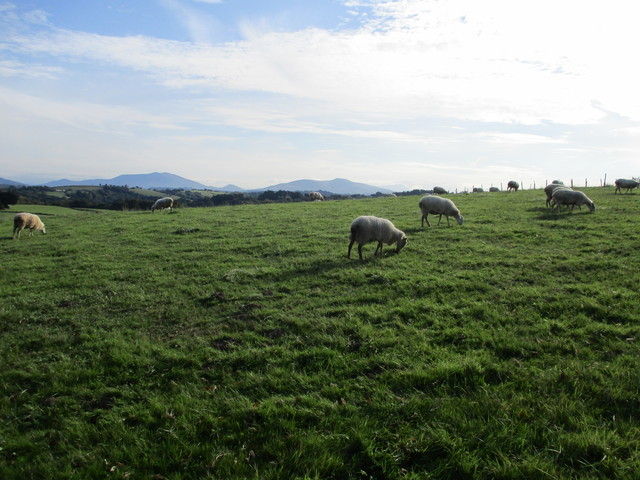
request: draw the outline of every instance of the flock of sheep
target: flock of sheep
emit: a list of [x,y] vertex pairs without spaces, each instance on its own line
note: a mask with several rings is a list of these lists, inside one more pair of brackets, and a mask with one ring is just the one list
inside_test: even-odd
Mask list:
[[[351,225],[347,258],[350,258],[352,248],[354,243],[358,244],[358,258],[362,259],[362,248],[366,243],[379,242],[373,256],[382,254],[383,244],[391,245],[396,243],[396,253],[400,251],[408,242],[406,234],[394,226],[392,222],[387,219],[371,216],[360,216],[353,221]],[[596,209],[595,203],[582,192],[573,190],[559,181],[554,180],[551,184],[547,185],[544,189],[547,198],[545,204],[558,212],[561,206],[573,207],[586,205],[591,213]],[[460,226],[463,222],[463,217],[453,201],[432,193],[421,198],[418,204],[422,213],[421,228],[424,228],[424,221],[430,227],[428,214],[439,215],[438,226],[444,214],[447,219],[447,223],[450,227],[449,217],[455,218]],[[37,215],[26,213],[17,213],[14,218],[13,239],[19,239],[21,233],[25,228],[29,229],[29,237],[36,231],[46,232],[45,225]],[[636,180],[618,179],[615,182],[616,189],[614,193],[622,193],[622,189],[629,191],[640,186],[640,182]],[[174,200],[170,197],[166,197],[156,200],[150,211],[173,208]],[[517,191],[519,187],[518,183],[511,180],[508,184],[508,190]],[[311,200],[320,201],[325,200],[320,193],[312,192]],[[435,187],[433,193],[444,193],[440,187]]]
[[[26,228],[30,230],[28,236],[32,236],[34,231],[40,231],[44,234],[46,234],[45,225],[37,215],[23,212],[14,216],[13,239],[19,239],[22,231]],[[173,210],[174,200],[170,197],[165,197],[157,200],[151,208],[151,211],[166,209]]]
[[[358,243],[359,257],[362,261],[362,246],[375,241],[379,242],[373,255],[382,254],[383,243],[389,245],[396,243],[396,253],[400,251],[408,242],[406,234],[394,226],[392,222],[387,219],[371,216],[360,216],[352,222],[350,230],[350,240],[347,257],[350,258],[351,250],[354,243]],[[419,204],[422,214],[422,229],[426,220],[428,226],[431,226],[428,220],[428,214],[439,215],[438,226],[444,214],[450,227],[449,216],[454,217],[460,225],[464,222],[459,210],[451,200],[435,195],[426,195],[420,199]]]
[[[382,254],[383,244],[391,245],[396,243],[396,253],[400,251],[408,242],[406,234],[395,227],[391,221],[373,216],[361,216],[352,221],[347,258],[350,258],[353,243],[358,243],[359,257],[362,261],[362,246],[371,242],[379,242],[373,256]],[[563,206],[572,208],[586,205],[590,212],[595,212],[595,203],[582,192],[571,189],[558,180],[555,180],[550,184],[543,188],[547,197],[546,205],[557,212]],[[447,193],[440,187],[436,187],[433,194],[422,197],[418,204],[422,213],[421,228],[424,228],[424,221],[430,227],[428,218],[429,214],[439,215],[438,226],[443,215],[446,216],[448,225],[450,226],[449,216],[455,218],[460,226],[463,222],[463,217],[454,203],[450,199],[441,197],[435,194]],[[636,180],[619,179],[615,181],[616,189],[614,194],[624,189],[629,191],[640,186],[640,182]],[[508,184],[508,191],[518,191],[519,183],[511,180]]]

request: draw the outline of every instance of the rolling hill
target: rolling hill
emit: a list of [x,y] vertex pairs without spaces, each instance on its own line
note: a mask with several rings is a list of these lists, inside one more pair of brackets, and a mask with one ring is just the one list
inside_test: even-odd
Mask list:
[[[63,179],[47,182],[41,185],[52,187],[107,185],[137,187],[148,189],[206,189],[227,192],[260,192],[270,190],[281,190],[301,192],[319,191],[341,195],[369,195],[377,193],[390,193],[394,191],[388,188],[355,182],[342,178],[337,178],[323,181],[319,180],[304,179],[278,184],[256,189],[247,190],[232,184],[221,187],[210,186],[167,172],[155,172],[146,174],[127,174],[108,179],[99,179],[75,180]],[[0,185],[12,186],[22,186],[26,184],[0,178]],[[395,191],[403,190],[398,187]]]
[[322,181],[305,179],[285,183],[281,183],[252,191],[278,190],[297,191],[305,192],[312,191],[318,191],[329,192],[334,194],[345,195],[353,194],[370,195],[378,192],[385,193],[391,193],[391,190],[376,186],[351,181],[346,179],[338,178],[328,181]]
[[213,188],[200,183],[180,176],[165,172],[161,173],[157,172],[146,174],[128,174],[122,175],[109,179],[92,179],[77,181],[63,179],[45,183],[45,186],[53,187],[64,186],[87,185],[109,185],[162,189],[173,188],[196,189]]

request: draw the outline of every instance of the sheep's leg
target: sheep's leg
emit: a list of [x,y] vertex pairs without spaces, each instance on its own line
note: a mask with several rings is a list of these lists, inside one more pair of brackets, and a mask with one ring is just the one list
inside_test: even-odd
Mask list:
[[361,260],[363,259],[362,252],[362,247],[363,245],[359,243],[358,246],[359,259]]
[[446,215],[447,221],[449,227],[451,226],[450,224],[450,220],[448,215]]
[[430,227],[430,224],[428,220],[428,213],[425,215],[423,215],[422,220],[422,228],[424,228],[424,221],[426,220],[428,227]]
[[347,258],[350,258],[350,255],[352,247],[355,241],[356,240],[352,240],[349,245],[348,249],[348,253]]
[[441,219],[442,215],[441,213],[439,216],[438,224],[437,224],[439,227]]
[[378,245],[374,253],[374,256],[378,254],[378,250],[379,251],[379,255],[382,256],[382,252],[383,242],[379,241],[381,242],[378,242]]

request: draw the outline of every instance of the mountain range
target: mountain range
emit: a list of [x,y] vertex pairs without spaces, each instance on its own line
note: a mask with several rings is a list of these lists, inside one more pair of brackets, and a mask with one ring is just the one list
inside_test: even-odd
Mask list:
[[[151,189],[205,189],[228,192],[258,192],[270,190],[281,190],[307,192],[312,191],[319,191],[342,195],[356,194],[369,195],[377,193],[392,193],[392,189],[360,183],[341,178],[325,181],[312,180],[306,179],[273,185],[257,189],[246,190],[232,184],[221,187],[209,186],[174,174],[154,172],[146,174],[127,174],[108,179],[91,179],[76,181],[64,179],[38,184],[51,187],[101,185],[108,185],[137,187]],[[22,186],[26,184],[0,178],[0,186]],[[393,188],[398,191],[403,188]]]

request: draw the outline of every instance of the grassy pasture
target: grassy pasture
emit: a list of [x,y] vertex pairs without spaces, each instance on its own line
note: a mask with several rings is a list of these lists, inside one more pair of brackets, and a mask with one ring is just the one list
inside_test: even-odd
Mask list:
[[225,192],[210,190],[205,190],[193,189],[192,192],[194,192],[198,193],[204,197],[211,197],[223,194],[227,192]]
[[54,215],[64,216],[87,213],[86,210],[73,209],[59,206],[43,205],[19,204],[17,205],[11,205],[10,208],[4,211],[0,211],[0,221],[8,220],[9,224],[10,224],[8,228],[4,228],[0,231],[6,233],[8,230],[10,234],[12,230],[13,217],[16,213],[23,212],[28,212],[42,216],[41,219],[46,225],[47,217]]
[[165,193],[154,190],[147,189],[141,188],[131,188],[132,191],[139,194],[148,196],[153,197],[161,198],[167,195]]
[[[465,218],[465,224],[421,229],[417,197],[179,209],[173,212],[57,211],[45,219],[48,234],[11,241],[13,211],[0,214],[0,478],[165,479],[227,478],[552,479],[636,479],[640,468],[640,323],[640,279],[637,226],[640,220],[640,194],[613,195],[613,188],[584,189],[597,205],[597,211],[548,212],[542,190],[452,196]],[[387,246],[382,258],[372,258],[375,243],[364,246],[365,261],[346,259],[350,221],[362,213],[387,217],[408,234],[409,243],[398,256]]]

